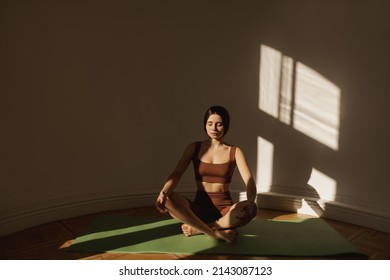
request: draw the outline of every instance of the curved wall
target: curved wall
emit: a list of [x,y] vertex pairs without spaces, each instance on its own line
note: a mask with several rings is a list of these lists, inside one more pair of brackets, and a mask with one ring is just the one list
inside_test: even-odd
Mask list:
[[[267,186],[260,185],[259,206],[280,209],[297,210],[304,199],[309,203],[314,200],[322,215],[390,232],[389,190],[386,183],[389,135],[388,124],[389,85],[386,74],[389,62],[388,5],[372,0],[368,6],[340,1],[336,4],[281,1],[275,4],[262,1],[239,3],[199,1],[191,4],[180,1],[121,1],[113,2],[82,1],[42,1],[29,3],[14,1],[0,8],[2,21],[1,76],[1,159],[0,236],[31,226],[54,220],[108,209],[152,205],[156,195],[187,143],[204,137],[201,125],[203,112],[210,104],[220,104],[229,108],[233,118],[228,141],[241,146],[253,171],[262,183],[263,156],[258,139],[263,139],[273,146],[272,166]],[[261,46],[267,46],[321,74],[340,89],[338,150],[334,150],[263,111],[259,106],[259,71],[261,63]],[[307,185],[315,168],[337,183],[332,199],[317,196]],[[178,190],[191,195],[193,188],[192,171],[188,170]],[[238,190],[241,182],[237,173],[234,182]]]

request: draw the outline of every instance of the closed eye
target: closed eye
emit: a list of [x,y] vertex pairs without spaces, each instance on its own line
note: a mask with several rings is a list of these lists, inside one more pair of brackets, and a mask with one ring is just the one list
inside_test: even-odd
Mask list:
[[[217,124],[216,122],[217,126],[223,126],[223,123],[222,122],[218,122]],[[212,122],[208,122],[207,124],[208,126],[212,126],[214,124]]]

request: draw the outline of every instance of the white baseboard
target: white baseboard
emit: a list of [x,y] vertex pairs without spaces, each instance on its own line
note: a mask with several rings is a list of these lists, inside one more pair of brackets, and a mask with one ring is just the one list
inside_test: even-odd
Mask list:
[[[60,202],[58,201],[46,202],[44,206],[27,207],[24,209],[17,209],[8,214],[4,213],[0,214],[0,237],[31,227],[46,223],[68,218],[90,214],[104,211],[149,206],[154,205],[157,192],[151,191],[147,193],[104,193],[86,197],[81,197],[65,198]],[[313,213],[307,213],[362,226],[390,233],[390,217],[376,212],[369,209],[364,209],[351,205],[336,202],[324,201],[319,201],[314,203],[309,199],[305,199]],[[302,198],[297,196],[268,192],[258,194],[258,206],[261,208],[272,209],[284,211],[298,212],[302,207]],[[194,191],[190,187],[186,188],[181,188],[181,193],[189,197],[193,196]],[[232,190],[232,193],[235,197],[243,199],[245,195],[240,196],[240,192]]]
[[95,197],[93,199],[68,201],[64,203],[47,202],[46,206],[42,207],[37,206],[24,209],[18,209],[12,214],[4,215],[0,216],[0,236],[4,236],[24,229],[38,225],[47,223],[58,220],[95,213],[98,212],[123,208],[139,207],[150,204],[151,196],[149,195],[126,195],[128,196],[112,197],[103,197],[99,198]]
[[[111,210],[125,209],[148,206],[154,206],[158,191],[149,190],[147,193],[139,193],[139,188],[137,193],[125,193],[122,191],[114,191],[110,193],[104,192],[105,193],[87,195],[81,196],[67,197],[53,201],[46,201],[38,205],[28,206],[22,209],[14,209],[11,211],[0,213],[0,237],[5,236],[24,229],[43,224],[63,219],[85,215]],[[192,193],[183,189],[180,193],[185,195],[191,197]]]
[[[287,194],[271,192],[258,193],[258,204],[261,208],[304,213],[309,214],[353,224],[377,230],[388,233],[390,233],[390,216],[378,211],[374,209],[363,208],[355,205],[331,201],[318,200],[307,198],[303,201],[301,196],[296,196]],[[303,203],[307,203],[306,208],[304,207]]]

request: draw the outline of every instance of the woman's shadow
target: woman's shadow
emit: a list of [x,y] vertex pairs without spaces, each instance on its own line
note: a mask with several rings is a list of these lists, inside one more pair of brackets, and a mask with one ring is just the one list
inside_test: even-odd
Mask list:
[[305,203],[319,216],[323,215],[323,210],[318,202],[321,198],[315,187],[309,184],[309,180],[311,176],[313,167],[309,152],[304,144],[292,141],[279,143],[279,145],[275,145],[273,171],[273,178],[270,192],[272,192],[288,196],[292,199],[288,201],[287,210],[298,212],[299,209],[303,209]]

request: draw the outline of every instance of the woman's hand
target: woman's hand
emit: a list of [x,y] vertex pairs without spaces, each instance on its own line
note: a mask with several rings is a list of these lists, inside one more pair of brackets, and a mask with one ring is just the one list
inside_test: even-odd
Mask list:
[[166,201],[167,197],[166,193],[161,191],[156,201],[156,207],[158,211],[162,213],[166,213],[168,211],[166,207],[165,206]]

